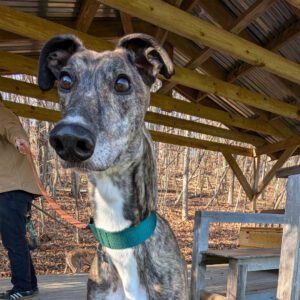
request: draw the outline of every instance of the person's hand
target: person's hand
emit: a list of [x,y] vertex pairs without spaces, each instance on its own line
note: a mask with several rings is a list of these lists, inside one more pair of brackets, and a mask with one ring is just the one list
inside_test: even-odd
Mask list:
[[29,144],[26,140],[22,139],[16,139],[15,144],[16,147],[20,153],[24,155],[27,154],[27,149],[29,148]]

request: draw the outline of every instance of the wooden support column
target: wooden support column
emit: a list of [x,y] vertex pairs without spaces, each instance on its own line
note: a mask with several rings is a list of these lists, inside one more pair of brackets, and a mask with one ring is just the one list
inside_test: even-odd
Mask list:
[[191,291],[190,300],[200,300],[201,290],[204,289],[206,265],[202,263],[203,254],[201,253],[208,250],[209,223],[208,218],[202,217],[201,212],[196,212],[195,215],[194,227],[194,231],[192,259],[191,282]]
[[246,298],[245,292],[246,290],[247,275],[248,271],[247,266],[248,265],[240,264],[232,259],[229,263],[229,269],[227,287],[226,299],[229,300],[245,300]]
[[254,156],[254,168],[253,172],[254,176],[253,181],[253,187],[252,187],[254,195],[252,200],[253,208],[253,212],[256,212],[256,203],[257,197],[255,195],[257,192],[259,180],[260,170],[260,156],[256,156],[255,158]]
[[298,170],[298,174],[292,175],[288,177],[286,207],[285,212],[286,224],[283,229],[283,237],[282,241],[279,274],[277,293],[277,300],[300,300],[300,199],[299,195],[300,185],[300,179],[299,168]]
[[242,171],[235,160],[230,153],[224,151],[222,152],[224,156],[231,168],[234,173],[242,186],[248,198],[251,200],[253,199],[254,194],[252,189],[246,178],[242,172]]

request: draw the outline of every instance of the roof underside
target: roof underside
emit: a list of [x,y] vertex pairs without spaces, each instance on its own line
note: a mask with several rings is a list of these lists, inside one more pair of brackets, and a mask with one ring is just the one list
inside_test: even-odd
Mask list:
[[[168,32],[157,24],[148,22],[138,15],[130,17],[123,12],[120,17],[120,11],[100,3],[95,13],[86,17],[92,19],[87,33],[113,42],[120,37],[132,27],[134,32],[145,32],[156,36],[172,53],[175,64],[189,69],[188,64],[200,57],[199,62],[194,63],[193,69],[201,74],[207,74],[222,80],[280,101],[292,104],[295,108],[300,105],[300,90],[298,82],[283,78],[260,67],[252,67],[243,61],[223,51],[209,48],[200,41],[190,40],[173,32]],[[216,0],[180,1],[165,1],[172,5],[176,5],[188,13],[242,37],[291,61],[296,63],[300,62],[299,10],[284,0]],[[242,101],[237,101],[216,93],[210,93],[181,85],[174,85],[170,88],[166,87],[168,82],[162,81],[162,89],[157,93],[171,96],[170,90],[175,90],[185,96],[190,101],[203,106],[228,112],[238,117],[261,120],[271,124],[275,131],[282,132],[277,135],[248,128],[236,127],[230,124],[219,121],[227,126],[232,132],[245,133],[265,140],[266,144],[256,142],[251,144],[256,147],[285,140],[289,136],[300,134],[300,118],[292,118],[277,114],[272,111],[264,110]],[[48,0],[8,1],[0,1],[0,5],[40,17],[75,29],[81,16],[84,5],[95,5],[96,0]],[[4,51],[31,57],[36,59],[43,44],[41,39],[8,32],[6,28],[0,27],[0,51]],[[16,73],[1,65],[2,75]],[[7,91],[0,81],[0,90]],[[128,22],[123,22],[126,17]]]

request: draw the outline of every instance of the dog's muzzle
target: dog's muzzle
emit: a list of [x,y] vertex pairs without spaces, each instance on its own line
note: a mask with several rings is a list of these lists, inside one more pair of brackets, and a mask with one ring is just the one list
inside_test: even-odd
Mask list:
[[80,125],[74,124],[66,124],[60,123],[51,131],[50,136],[50,143],[60,157],[64,160],[70,162],[81,162],[86,160],[92,156],[95,148],[95,139],[93,134],[87,129]]

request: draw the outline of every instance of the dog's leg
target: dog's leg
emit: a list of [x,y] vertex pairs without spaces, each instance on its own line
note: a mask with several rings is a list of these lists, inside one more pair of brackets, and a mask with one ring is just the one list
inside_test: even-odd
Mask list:
[[131,248],[127,249],[117,250],[111,249],[107,249],[108,252],[112,259],[120,277],[122,282],[125,295],[127,300],[144,300],[148,299],[145,288],[141,286],[140,278],[138,272],[137,262],[134,254],[134,250]]

